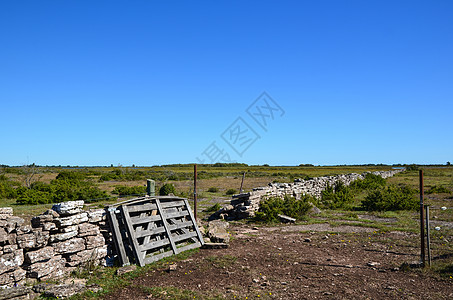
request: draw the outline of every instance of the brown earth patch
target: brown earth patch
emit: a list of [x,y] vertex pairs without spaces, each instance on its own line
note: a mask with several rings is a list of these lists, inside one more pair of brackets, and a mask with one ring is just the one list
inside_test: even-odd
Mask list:
[[[203,299],[214,297],[229,299],[414,299],[449,299],[453,298],[452,279],[437,277],[421,271],[403,271],[398,268],[404,262],[409,262],[418,260],[418,249],[409,245],[417,235],[397,232],[362,232],[370,228],[354,227],[354,232],[347,226],[327,228],[327,231],[337,231],[337,234],[322,232],[300,232],[304,231],[316,231],[309,225],[299,225],[270,228],[258,228],[246,225],[232,225],[231,230],[232,240],[229,249],[201,250],[186,260],[178,262],[175,270],[169,271],[168,265],[135,279],[131,285],[105,297],[104,299],[179,299],[167,291],[169,287],[190,291],[190,298]],[[327,224],[314,224],[323,228]],[[340,228],[347,228],[343,233]]]

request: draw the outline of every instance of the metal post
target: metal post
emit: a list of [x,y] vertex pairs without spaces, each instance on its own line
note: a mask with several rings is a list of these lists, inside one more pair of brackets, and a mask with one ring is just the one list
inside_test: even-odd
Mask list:
[[243,185],[245,176],[245,172],[244,171],[242,178],[240,189],[240,194],[242,194],[243,189]]
[[424,185],[423,170],[419,170],[420,196],[420,226],[421,256],[421,263],[424,267],[425,263],[425,246],[424,225]]
[[197,164],[194,164],[194,217],[196,221],[197,219]]
[[155,196],[155,181],[150,179],[147,179],[147,195],[150,196]]
[[428,265],[431,266],[431,257],[430,240],[430,236],[429,219],[429,205],[427,205],[425,206],[426,212],[425,210],[426,218],[426,225],[427,243]]

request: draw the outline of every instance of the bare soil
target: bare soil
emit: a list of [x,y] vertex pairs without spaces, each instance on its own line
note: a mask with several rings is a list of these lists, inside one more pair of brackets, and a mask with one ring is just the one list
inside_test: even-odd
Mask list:
[[[337,227],[333,230],[324,224],[313,224],[319,227],[304,227],[304,225],[258,228],[251,225],[237,224],[230,227],[232,240],[228,249],[201,250],[185,260],[177,262],[176,270],[171,270],[166,266],[135,279],[131,285],[105,297],[105,299],[171,299],[188,298],[187,294],[174,295],[169,292],[169,288],[181,291],[189,291],[190,298],[263,299],[453,299],[453,279],[436,276],[429,272],[421,270],[403,270],[399,268],[403,262],[418,261],[418,250],[412,246],[419,236],[415,234],[396,232],[380,233],[367,228],[347,226]],[[331,230],[339,233],[326,233]]]

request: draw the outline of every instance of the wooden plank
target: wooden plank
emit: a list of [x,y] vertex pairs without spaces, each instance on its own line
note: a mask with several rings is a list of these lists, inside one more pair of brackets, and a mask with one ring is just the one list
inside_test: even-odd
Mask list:
[[179,253],[177,249],[170,230],[169,230],[168,226],[167,217],[163,215],[163,210],[160,204],[160,200],[158,199],[156,199],[156,204],[160,213],[160,215],[162,218],[163,224],[167,233],[167,236],[170,242],[170,244],[174,253],[175,254]]
[[164,215],[165,219],[175,218],[182,217],[189,215],[189,212],[187,211],[183,211],[181,212],[177,212],[165,214],[164,212]]
[[187,200],[188,199],[184,199],[185,204],[191,220],[193,224],[197,234],[197,235],[202,247],[204,243],[203,237],[199,229],[195,219],[191,210],[191,208]]
[[186,234],[180,235],[172,236],[174,243],[180,242],[197,236],[197,233],[194,231]]
[[[136,232],[136,237],[139,238],[143,237],[157,234],[165,232],[165,227],[159,227],[157,228],[151,228],[151,229],[138,232]],[[171,225],[169,223],[169,227],[170,231],[175,231],[173,230],[181,229],[186,227],[193,226],[192,222],[188,221],[186,222],[182,222],[177,224]]]
[[169,208],[181,206],[185,205],[184,201],[182,200],[176,200],[178,201],[166,202],[161,202],[161,207],[165,209],[165,208]]
[[179,247],[180,252],[182,252],[192,249],[196,248],[201,247],[201,246],[200,242],[195,242],[197,243],[194,243],[184,246],[180,248]]
[[155,204],[151,203],[145,203],[147,204],[138,205],[128,206],[128,209],[130,213],[139,212],[155,210],[157,209],[157,206]]
[[[159,215],[144,217],[146,218],[140,218],[140,216],[129,217],[132,223],[132,225],[136,225],[146,223],[154,222],[159,221],[162,219],[160,214],[157,214]],[[173,213],[165,214],[165,219],[181,217],[189,215],[189,212],[187,211],[183,211],[181,212],[177,212]]]
[[161,220],[161,216],[160,215],[157,215],[153,216],[149,216],[144,218],[140,218],[140,216],[129,217],[132,223],[132,225],[136,225],[145,223],[156,222]]
[[126,250],[125,250],[123,241],[117,218],[116,217],[115,212],[116,208],[112,208],[107,210],[108,212],[107,216],[109,217],[109,223],[111,230],[113,236],[112,237],[114,241],[114,244],[120,259],[122,266],[128,265],[130,264],[128,256],[126,254]]
[[145,245],[145,244],[140,246],[139,250],[142,251],[144,251],[146,254],[146,251],[156,248],[164,246],[170,244],[170,241],[166,238],[164,239],[163,239],[149,243]]
[[162,259],[166,257],[168,257],[174,255],[173,251],[171,250],[172,251],[167,251],[163,253],[156,255],[150,256],[145,258],[145,264],[148,264]]
[[133,228],[131,220],[129,215],[128,208],[126,205],[122,205],[120,210],[125,221],[126,228],[129,238],[130,245],[132,245],[132,249],[135,257],[140,266],[144,266],[144,260],[140,254],[139,251],[139,245],[136,237],[135,236],[135,232]]

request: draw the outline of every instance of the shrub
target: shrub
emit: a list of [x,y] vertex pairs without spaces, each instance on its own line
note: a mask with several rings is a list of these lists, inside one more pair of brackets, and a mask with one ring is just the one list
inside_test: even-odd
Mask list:
[[214,205],[204,210],[206,212],[217,212],[221,207],[219,203],[215,203]]
[[363,190],[367,189],[368,190],[372,189],[376,189],[386,185],[386,180],[380,176],[371,173],[367,173],[364,179],[360,180],[360,179],[353,181],[350,185],[351,188],[358,190]]
[[371,211],[382,211],[405,210],[416,210],[419,206],[418,200],[414,197],[415,191],[407,186],[401,186],[391,185],[386,188],[382,188],[377,190],[371,191],[362,202],[361,206],[366,210]]
[[215,193],[219,191],[217,187],[211,187],[206,191],[213,193]]
[[427,194],[440,193],[444,193],[451,194],[451,191],[447,188],[443,186],[439,185],[436,185],[432,187],[427,191],[426,192]]
[[229,189],[226,191],[226,195],[232,195],[236,194],[236,189]]
[[321,196],[321,205],[326,208],[333,209],[344,208],[353,202],[354,196],[352,191],[349,187],[345,185],[341,181],[337,181],[334,187],[327,185],[326,189],[322,191]]
[[293,197],[285,195],[284,199],[276,197],[272,197],[264,200],[260,202],[259,211],[256,213],[255,218],[256,221],[267,222],[271,223],[274,222],[279,222],[279,218],[278,215],[281,214],[300,220],[305,216],[312,206],[309,202],[313,198],[310,196],[303,196],[301,200],[297,200]]
[[173,184],[166,183],[168,184],[165,184],[160,188],[159,193],[162,196],[166,196],[170,194],[170,193],[175,194],[176,192],[176,190]]
[[117,185],[112,192],[112,194],[116,194],[120,196],[131,195],[142,195],[146,193],[146,187],[144,186],[131,186]]

